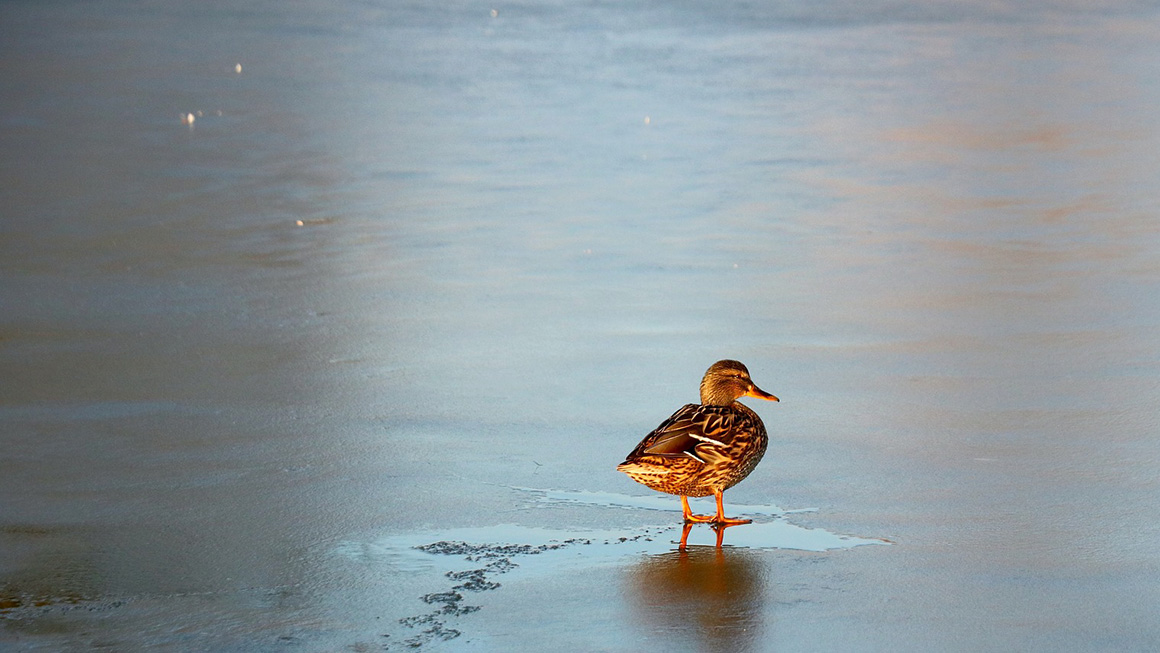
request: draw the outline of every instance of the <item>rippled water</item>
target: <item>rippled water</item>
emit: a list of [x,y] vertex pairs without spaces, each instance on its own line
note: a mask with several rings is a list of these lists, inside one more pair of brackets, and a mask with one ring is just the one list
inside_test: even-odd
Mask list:
[[[491,650],[635,650],[660,643],[668,650],[1152,650],[1160,647],[1156,506],[1160,504],[1160,199],[1159,16],[1151,3],[632,3],[300,2],[210,7],[139,1],[0,4],[0,639],[17,649],[364,649],[405,646],[429,627],[399,622],[452,604],[422,599],[449,590],[471,561],[406,548],[456,539],[475,545],[537,546],[599,533],[600,542],[513,557],[519,568],[482,573],[503,587],[471,594],[420,647]],[[678,499],[651,494],[613,469],[637,441],[695,394],[704,368],[721,357],[740,358],[781,404],[756,406],[772,435],[766,461],[726,496],[726,509],[755,514],[757,524],[727,529],[722,550],[705,526],[679,551]],[[789,547],[783,527],[808,537],[890,540],[892,546]]]

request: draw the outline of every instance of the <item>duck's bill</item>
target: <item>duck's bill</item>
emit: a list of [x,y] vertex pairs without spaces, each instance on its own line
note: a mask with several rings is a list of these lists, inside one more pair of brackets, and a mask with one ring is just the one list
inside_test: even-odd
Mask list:
[[779,398],[760,389],[753,385],[744,396],[779,402]]

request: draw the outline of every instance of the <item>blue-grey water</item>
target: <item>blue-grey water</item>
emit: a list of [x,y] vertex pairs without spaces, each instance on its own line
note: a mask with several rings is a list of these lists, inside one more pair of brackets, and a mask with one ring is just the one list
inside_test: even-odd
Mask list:
[[[833,651],[1160,650],[1160,116],[1160,10],[1151,2],[603,2],[257,1],[224,5],[141,0],[30,2],[0,2],[0,649],[125,650]],[[717,358],[739,358],[781,403],[755,405],[772,434],[767,459],[725,501],[757,523],[726,530],[722,550],[702,525],[680,552],[679,502],[636,485],[613,468],[640,438],[695,394],[701,374]]]

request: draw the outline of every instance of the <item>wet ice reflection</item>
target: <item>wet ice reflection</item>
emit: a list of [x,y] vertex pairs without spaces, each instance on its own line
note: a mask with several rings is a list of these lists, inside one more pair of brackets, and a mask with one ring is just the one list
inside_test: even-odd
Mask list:
[[634,618],[645,632],[658,636],[677,649],[694,648],[705,651],[737,651],[760,650],[754,646],[762,636],[764,607],[771,597],[766,581],[766,565],[759,552],[745,549],[691,546],[683,549],[645,556],[630,568],[625,576],[624,590]]
[[[819,552],[871,544],[887,544],[885,540],[838,535],[821,529],[807,529],[776,518],[771,522],[740,525],[720,529],[703,524],[640,527],[628,530],[548,529],[507,524],[485,527],[459,528],[392,535],[370,542],[343,541],[335,550],[335,554],[371,568],[387,568],[424,579],[424,590],[416,595],[418,611],[397,620],[400,631],[389,636],[412,647],[459,638],[464,618],[487,607],[489,593],[508,583],[545,582],[552,587],[565,587],[578,576],[612,568],[616,576],[630,579],[629,592],[639,595],[629,602],[643,611],[642,620],[658,622],[661,631],[671,631],[685,609],[697,610],[695,618],[682,624],[704,640],[704,650],[746,650],[756,631],[750,622],[757,620],[763,595],[761,580],[769,550],[782,549]],[[614,502],[617,497],[608,493],[594,493]]]

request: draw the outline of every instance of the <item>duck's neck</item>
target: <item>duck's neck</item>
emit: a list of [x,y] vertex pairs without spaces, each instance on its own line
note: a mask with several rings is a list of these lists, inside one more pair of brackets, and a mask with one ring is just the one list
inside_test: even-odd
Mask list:
[[702,405],[725,406],[733,404],[737,398],[737,394],[733,388],[720,384],[710,384],[702,383],[700,390],[700,397]]

